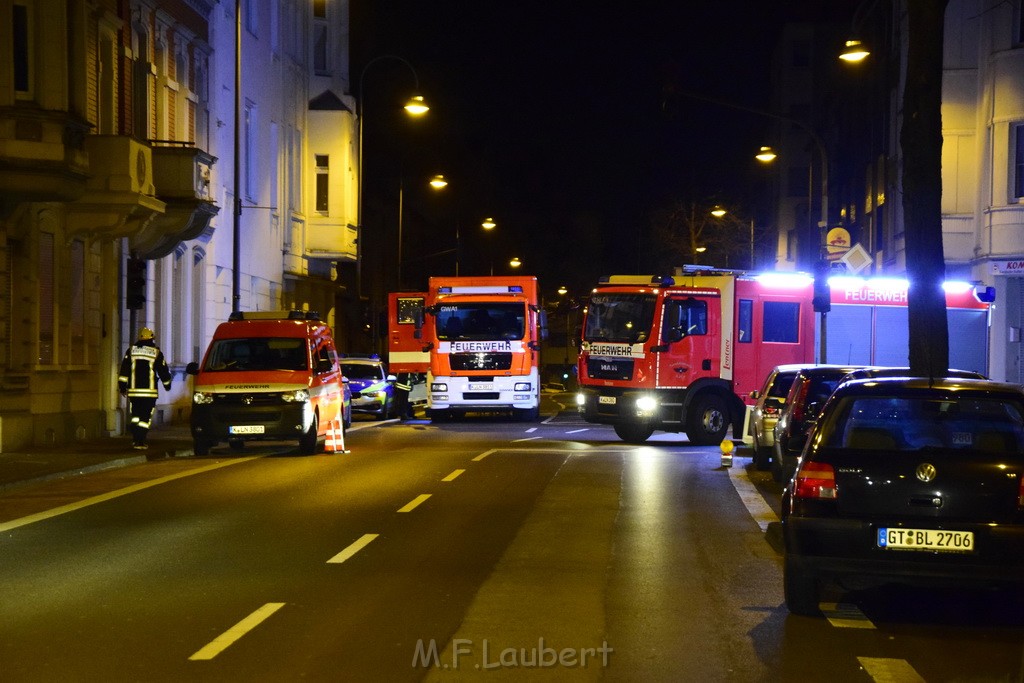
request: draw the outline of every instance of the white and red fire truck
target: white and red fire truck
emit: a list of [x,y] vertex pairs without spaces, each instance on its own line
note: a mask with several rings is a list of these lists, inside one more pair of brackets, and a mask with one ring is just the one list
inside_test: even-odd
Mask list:
[[429,353],[427,416],[438,421],[471,412],[506,411],[524,420],[538,419],[540,404],[540,384],[539,363],[541,338],[546,334],[544,313],[539,304],[537,280],[531,276],[512,277],[483,276],[479,277],[432,277],[429,281],[424,320],[420,337],[421,348]]
[[744,401],[776,364],[810,362],[814,357],[815,329],[813,305],[813,280],[809,275],[786,273],[751,274],[710,269],[687,271],[674,277],[644,276],[614,276],[603,278],[592,294],[584,318],[578,368],[580,391],[576,400],[586,421],[613,425],[618,436],[629,443],[644,443],[654,431],[685,432],[691,443],[701,445],[722,443],[731,424],[742,428],[745,411]]

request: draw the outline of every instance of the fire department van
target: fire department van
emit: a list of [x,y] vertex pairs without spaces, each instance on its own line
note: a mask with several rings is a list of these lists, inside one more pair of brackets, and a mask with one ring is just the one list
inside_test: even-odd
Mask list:
[[191,429],[196,455],[207,455],[212,446],[225,441],[235,450],[242,449],[246,440],[297,440],[301,453],[312,454],[320,447],[333,420],[346,424],[344,381],[338,354],[330,327],[321,321],[315,312],[297,311],[271,312],[236,312],[217,328],[201,364],[190,363],[185,371],[194,376],[191,421]]

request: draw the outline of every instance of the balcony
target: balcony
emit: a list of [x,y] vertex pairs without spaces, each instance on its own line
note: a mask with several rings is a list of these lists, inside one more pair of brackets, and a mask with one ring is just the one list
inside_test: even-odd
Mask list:
[[172,252],[180,242],[196,238],[206,230],[212,218],[218,213],[219,209],[213,202],[210,181],[211,168],[216,158],[197,148],[186,144],[155,142],[152,149],[153,175],[156,196],[166,204],[166,210],[130,238],[131,249],[141,257],[153,259],[162,257]]
[[111,239],[131,236],[139,232],[167,209],[165,203],[156,197],[152,177],[152,153],[149,146],[127,136],[96,135],[85,138],[85,147],[88,154],[90,176],[84,193],[78,200],[68,204],[68,230],[71,235],[81,235],[92,239],[99,238]]
[[356,257],[356,238],[357,232],[355,227],[346,223],[327,221],[321,218],[315,218],[306,225],[303,255],[308,259],[323,259],[331,261],[354,261]]
[[0,199],[6,202],[41,201],[71,201],[81,197],[86,190],[89,162],[84,142],[90,126],[68,112],[48,111],[27,107],[0,107]]

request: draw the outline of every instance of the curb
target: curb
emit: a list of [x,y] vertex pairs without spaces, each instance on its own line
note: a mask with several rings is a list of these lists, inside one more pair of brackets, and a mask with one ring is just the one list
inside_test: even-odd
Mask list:
[[143,456],[131,456],[64,471],[52,473],[15,482],[0,483],[0,492],[5,492],[26,486],[105,470],[119,468],[146,462],[147,458]]

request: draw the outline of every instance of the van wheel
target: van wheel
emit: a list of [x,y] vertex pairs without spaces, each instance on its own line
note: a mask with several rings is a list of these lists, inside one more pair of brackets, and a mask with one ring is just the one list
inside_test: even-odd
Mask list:
[[319,445],[318,434],[318,417],[314,415],[313,420],[308,431],[299,439],[299,450],[302,455],[311,455],[316,453]]
[[753,454],[753,463],[758,471],[767,471],[771,466],[771,449],[758,445],[755,439]]
[[239,439],[232,439],[234,440],[229,440],[228,444],[232,451],[239,452],[243,450],[245,445],[243,440]]
[[196,456],[208,456],[213,443],[209,440],[196,438],[194,441],[194,445],[193,449]]

